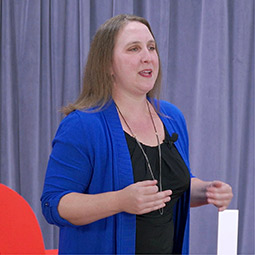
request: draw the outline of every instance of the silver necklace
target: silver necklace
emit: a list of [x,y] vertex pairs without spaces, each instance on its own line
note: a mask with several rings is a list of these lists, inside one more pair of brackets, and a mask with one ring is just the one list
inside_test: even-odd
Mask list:
[[[150,115],[151,120],[154,128],[155,136],[156,134],[157,143],[159,158],[159,190],[161,193],[162,189],[162,170],[161,153],[161,149],[159,140],[159,136],[153,119],[149,105],[148,101],[146,101],[148,110]],[[141,144],[134,133],[133,132],[120,110],[117,104],[115,102],[116,107],[122,118],[129,130],[132,135],[135,139],[142,152],[144,156],[149,170],[153,180],[156,180],[153,173],[152,168],[147,155],[144,150]],[[163,214],[163,208],[160,208],[159,211],[162,216]]]

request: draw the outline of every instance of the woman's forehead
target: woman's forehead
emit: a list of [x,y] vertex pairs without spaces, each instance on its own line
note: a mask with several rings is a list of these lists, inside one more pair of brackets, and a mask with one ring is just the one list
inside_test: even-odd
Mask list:
[[154,41],[154,39],[150,31],[146,25],[140,22],[134,21],[130,22],[129,22],[123,26],[117,35],[116,39],[116,43],[119,44],[128,44],[134,42]]

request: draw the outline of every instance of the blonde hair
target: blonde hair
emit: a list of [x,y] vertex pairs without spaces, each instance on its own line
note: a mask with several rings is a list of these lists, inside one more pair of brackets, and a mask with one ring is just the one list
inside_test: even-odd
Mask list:
[[[84,109],[95,108],[98,110],[102,109],[112,97],[112,93],[113,81],[110,69],[112,65],[112,59],[116,36],[122,27],[129,22],[136,21],[141,23],[147,26],[153,37],[155,39],[148,21],[144,18],[133,15],[122,14],[114,17],[106,21],[97,31],[91,44],[83,79],[83,89],[75,102],[62,108],[63,113],[67,115],[71,112],[77,109]],[[146,95],[151,98],[159,98],[162,75],[160,59],[159,60],[159,69],[158,76],[155,82],[153,89]],[[156,45],[156,50],[159,57],[158,50]]]

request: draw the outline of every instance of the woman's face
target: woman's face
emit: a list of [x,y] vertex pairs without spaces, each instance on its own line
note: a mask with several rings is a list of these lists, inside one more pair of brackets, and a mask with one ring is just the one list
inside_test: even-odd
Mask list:
[[113,62],[111,70],[114,78],[113,94],[124,95],[122,94],[137,95],[146,95],[153,87],[157,78],[159,69],[159,61],[156,49],[155,41],[147,26],[139,22],[133,21],[125,25],[119,32],[116,38],[113,54]]

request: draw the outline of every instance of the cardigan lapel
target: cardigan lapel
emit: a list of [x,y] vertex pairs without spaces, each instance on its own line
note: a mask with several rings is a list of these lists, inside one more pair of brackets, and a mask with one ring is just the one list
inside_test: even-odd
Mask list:
[[[121,124],[117,111],[116,107],[113,101],[111,100],[103,112],[104,117],[108,127],[109,133],[111,137],[113,153],[114,178],[114,182],[115,190],[120,190],[133,183],[134,181],[132,165],[128,148],[124,133]],[[123,212],[116,215],[116,237],[117,241],[116,248],[116,254],[135,254],[135,246],[136,224],[136,216],[128,213]]]

